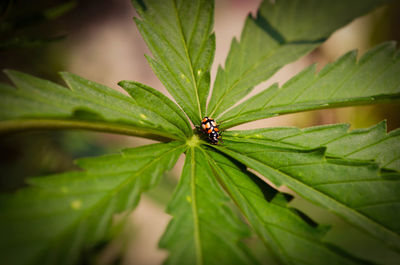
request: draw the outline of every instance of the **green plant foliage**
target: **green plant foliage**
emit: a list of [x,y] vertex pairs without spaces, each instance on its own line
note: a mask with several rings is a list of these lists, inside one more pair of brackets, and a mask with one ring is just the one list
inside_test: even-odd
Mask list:
[[228,131],[224,133],[224,139],[230,139],[238,141],[264,145],[274,145],[278,147],[287,148],[295,148],[307,150],[318,148],[323,146],[327,147],[326,156],[333,158],[344,158],[364,160],[373,160],[379,164],[380,168],[389,170],[400,171],[400,130],[398,129],[386,134],[386,122],[381,122],[375,126],[367,129],[359,129],[348,132],[349,124],[337,124],[311,127],[302,130],[294,127],[280,127],[251,130],[235,131]]
[[395,51],[396,44],[392,41],[378,46],[368,52],[356,63],[356,51],[347,53],[335,62],[324,67],[319,73],[315,75],[315,65],[306,69],[291,79],[280,88],[275,84],[225,113],[220,119],[224,128],[229,128],[242,123],[283,114],[313,109],[354,105],[367,102],[372,103],[400,96],[400,58],[399,53]]
[[[205,135],[192,128],[207,113],[217,119],[225,129],[245,122],[287,113],[347,105],[375,103],[380,100],[394,100],[399,98],[400,66],[394,43],[385,43],[371,50],[357,62],[355,52],[348,53],[316,74],[314,66],[309,67],[281,87],[275,85],[234,107],[255,85],[268,78],[283,66],[314,49],[335,30],[386,1],[370,0],[339,1],[317,0],[290,0],[264,1],[256,17],[247,19],[240,41],[233,41],[224,69],[219,68],[207,111],[206,104],[210,87],[210,70],[215,48],[215,38],[212,32],[214,2],[205,0],[133,0],[139,16],[135,21],[154,57],[148,57],[150,65],[179,105],[151,87],[132,81],[119,82],[129,96],[69,73],[60,74],[69,88],[15,71],[6,71],[16,88],[0,83],[0,133],[37,129],[85,129],[140,136],[167,142],[124,150],[119,154],[77,160],[82,170],[28,179],[29,186],[14,193],[0,195],[0,257],[3,264],[76,264],[85,249],[105,238],[115,213],[129,212],[137,205],[142,192],[155,187],[165,171],[172,169],[180,154],[185,153],[185,162],[180,180],[167,209],[172,219],[159,245],[170,252],[165,264],[259,264],[255,256],[243,240],[254,232],[279,264],[365,264],[369,262],[325,241],[325,235],[328,229],[324,224],[317,224],[306,215],[288,204],[293,197],[276,189],[283,185],[315,204],[334,213],[400,254],[400,129],[386,133],[386,123],[382,122],[371,128],[348,131],[350,125],[340,124],[301,129],[289,127],[222,132],[223,141],[217,145],[209,144]],[[248,168],[258,171],[262,177],[249,172]],[[268,179],[275,187],[266,184],[264,178]]]
[[250,224],[267,247],[272,248],[279,258],[279,261],[285,264],[313,264],[317,265],[330,263],[331,264],[367,264],[368,262],[348,255],[344,255],[343,251],[329,244],[323,242],[323,237],[327,231],[327,227],[320,226],[308,219],[304,219],[304,217],[298,210],[288,207],[287,204],[292,198],[290,195],[278,192],[267,184],[259,179],[253,174],[247,171],[244,166],[233,162],[229,159],[215,152],[207,152],[209,164],[213,167],[215,174],[218,179],[224,186],[230,195],[246,217]]
[[225,69],[219,67],[211,99],[208,106],[208,114],[216,119],[227,109],[250,92],[254,86],[270,77],[283,66],[305,55],[319,45],[335,30],[357,17],[367,12],[383,1],[368,0],[370,1],[356,0],[349,1],[345,0],[334,1],[324,0],[313,0],[301,1],[292,0],[288,1],[263,1],[255,18],[249,16],[245,23],[241,36],[240,43],[235,39],[232,41],[231,48],[225,64]]
[[[48,81],[15,71],[6,71],[8,75],[18,89],[0,83],[0,103],[2,107],[0,114],[1,131],[23,130],[25,123],[27,127],[36,126],[40,128],[41,124],[65,127],[78,127],[104,131],[118,130],[123,133],[134,134],[145,137],[176,138],[184,136],[185,127],[177,127],[178,123],[172,123],[152,111],[137,104],[133,99],[107,87],[68,73],[62,73],[62,77],[68,85],[69,89]],[[119,125],[115,129],[115,124]]]
[[73,172],[50,176],[29,179],[30,188],[24,189],[12,195],[3,194],[0,201],[0,251],[3,264],[74,264],[79,256],[81,249],[102,239],[110,225],[113,214],[133,209],[137,204],[143,191],[155,186],[164,172],[172,168],[179,156],[184,150],[184,145],[178,141],[165,144],[155,144],[137,148],[127,149],[120,154],[108,155],[102,157],[77,160],[78,165],[85,171]]
[[[265,176],[277,186],[285,185],[302,196],[340,215],[350,222],[386,243],[393,248],[400,249],[400,227],[397,221],[400,217],[400,173],[382,174],[378,164],[369,161],[377,157],[382,167],[387,167],[390,163],[400,160],[398,130],[386,136],[384,123],[381,124],[371,129],[346,133],[345,127],[340,125],[312,128],[304,132],[291,128],[283,128],[279,137],[279,129],[262,129],[252,133],[246,132],[243,137],[224,137],[225,147],[218,148]],[[281,138],[275,141],[268,140],[269,135]],[[307,145],[312,137],[312,144]],[[240,135],[239,131],[232,134]],[[330,134],[330,130],[337,133]],[[344,147],[338,150],[339,145]],[[350,153],[345,152],[352,149]]]
[[179,108],[179,107],[164,95],[156,90],[150,87],[144,85],[137,82],[127,81],[122,81],[118,84],[122,87],[129,93],[136,104],[144,108],[150,109],[152,111],[156,113],[166,120],[173,124],[179,125],[179,128],[182,128],[187,136],[191,135],[192,129],[185,115]]
[[152,0],[148,1],[134,0],[132,2],[140,16],[140,19],[135,19],[137,25],[141,33],[154,57],[146,57],[154,71],[177,102],[182,108],[194,124],[198,124],[204,115],[210,84],[210,70],[215,48],[215,35],[211,33],[213,26],[213,10],[214,6],[213,1],[205,0],[195,0],[187,1],[183,0],[173,1],[164,1]]
[[160,242],[160,246],[169,249],[171,254],[165,264],[254,264],[254,261],[248,258],[246,254],[237,245],[239,239],[249,235],[247,229],[226,205],[228,199],[224,194],[213,175],[211,168],[207,163],[207,158],[202,152],[200,148],[190,148],[186,153],[185,163],[179,184],[166,210],[174,216],[165,233]]

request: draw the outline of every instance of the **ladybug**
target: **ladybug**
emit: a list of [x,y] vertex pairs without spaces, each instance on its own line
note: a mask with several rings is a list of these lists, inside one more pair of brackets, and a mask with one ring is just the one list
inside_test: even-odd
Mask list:
[[214,119],[208,117],[204,117],[202,120],[201,126],[203,130],[203,132],[207,133],[211,144],[218,144],[220,136],[219,127],[215,121]]

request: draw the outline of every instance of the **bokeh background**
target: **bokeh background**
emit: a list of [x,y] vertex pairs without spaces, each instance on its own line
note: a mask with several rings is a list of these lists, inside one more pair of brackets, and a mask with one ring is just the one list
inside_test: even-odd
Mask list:
[[[0,5],[0,69],[15,69],[57,82],[62,84],[57,71],[68,71],[121,91],[116,82],[122,80],[134,80],[153,87],[169,95],[147,63],[144,54],[150,53],[131,18],[136,14],[129,0],[34,0],[1,0]],[[4,192],[11,192],[24,186],[25,177],[42,175],[76,169],[73,159],[116,152],[122,148],[137,146],[153,142],[140,138],[79,131],[47,132],[22,133],[0,137],[0,189]],[[157,248],[157,242],[171,217],[163,211],[177,181],[184,161],[182,156],[174,169],[166,175],[159,187],[142,197],[140,205],[133,214],[126,213],[116,217],[114,226],[108,238],[85,253],[82,264],[160,264],[167,255],[165,251]],[[253,94],[275,82],[282,84],[310,64],[315,63],[320,70],[324,65],[337,59],[349,50],[358,49],[360,55],[383,40],[400,40],[400,2],[388,6],[377,9],[372,13],[357,19],[344,28],[335,32],[327,42],[307,56],[283,68],[269,80],[256,87]],[[383,104],[316,111],[286,115],[243,125],[236,128],[244,129],[277,126],[296,126],[302,128],[316,125],[336,123],[351,123],[351,129],[371,126],[386,118],[389,131],[400,126],[400,103]],[[398,264],[399,256],[380,247],[378,243],[352,228],[331,214],[297,198],[291,204],[300,208],[317,221],[332,225],[332,232],[328,233],[327,240],[354,251],[359,255],[387,264]],[[216,50],[212,73],[213,81],[218,65],[223,64],[233,37],[239,38],[246,16],[250,13],[255,14],[261,0],[216,0],[215,16]],[[269,264],[269,255],[254,237],[247,241],[264,263]],[[9,82],[2,72],[0,81]]]

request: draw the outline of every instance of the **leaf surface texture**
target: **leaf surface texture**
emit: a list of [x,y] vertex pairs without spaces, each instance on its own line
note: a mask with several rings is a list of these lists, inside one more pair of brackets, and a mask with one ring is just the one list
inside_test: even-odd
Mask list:
[[208,161],[213,168],[216,176],[226,189],[232,198],[243,213],[248,221],[267,248],[271,248],[282,264],[367,264],[368,262],[359,259],[352,256],[340,249],[324,242],[324,237],[327,231],[327,227],[319,226],[311,220],[307,219],[297,210],[286,205],[292,198],[290,195],[278,192],[254,175],[246,170],[243,166],[216,152],[207,152],[209,157]]
[[263,1],[259,9],[256,17],[249,16],[246,21],[239,42],[235,39],[232,41],[231,48],[225,63],[225,68],[219,67],[207,113],[211,116],[218,119],[222,113],[235,104],[252,90],[254,86],[267,79],[285,65],[305,55],[319,45],[335,30],[343,26],[356,17],[366,13],[378,5],[387,1],[371,0],[366,1],[360,0],[350,1],[342,0],[337,1],[321,0],[279,0],[274,3],[270,1]]
[[137,204],[142,192],[156,185],[166,170],[170,170],[184,149],[184,145],[179,142],[173,142],[166,144],[157,144],[124,150],[121,154],[109,155],[95,158],[81,159],[77,163],[84,171],[69,172],[51,176],[31,178],[29,182],[31,187],[20,190],[15,194],[1,194],[0,207],[0,251],[3,264],[75,264],[82,249],[103,239],[108,230],[114,214],[133,209]]
[[[52,82],[14,71],[7,71],[8,76],[15,83],[16,88],[0,83],[0,103],[2,107],[0,114],[0,129],[7,130],[10,124],[26,121],[37,123],[49,120],[50,121],[67,122],[77,121],[82,123],[97,124],[105,131],[110,127],[125,128],[130,133],[146,137],[148,134],[155,135],[172,139],[182,137],[188,134],[187,125],[169,120],[151,110],[155,106],[141,106],[132,98],[112,89],[69,73],[61,73],[69,88],[61,86]],[[158,102],[166,107],[169,106],[164,102]],[[174,108],[174,112],[179,110]]]
[[380,45],[370,50],[357,63],[356,52],[349,52],[333,63],[327,65],[317,74],[315,74],[315,65],[307,68],[280,87],[273,85],[235,107],[223,115],[220,120],[225,129],[245,122],[279,115],[307,110],[374,103],[392,98],[400,98],[400,54],[395,50],[396,46],[394,42],[389,42]]
[[[399,156],[397,149],[399,144],[398,130],[386,135],[385,126],[381,124],[367,130],[358,130],[348,133],[346,126],[336,125],[310,128],[303,131],[293,128],[284,128],[264,129],[251,132],[246,132],[240,137],[240,132],[231,132],[238,136],[230,138],[228,134],[224,138],[225,146],[217,148],[257,171],[278,186],[285,185],[301,196],[336,213],[354,225],[364,230],[393,248],[398,250],[400,245],[400,227],[397,221],[400,217],[400,175],[396,167]],[[282,138],[270,142],[269,137]],[[388,171],[382,170],[382,167],[395,170]],[[373,163],[374,158],[379,164]]]
[[199,124],[205,112],[206,102],[210,86],[210,68],[213,60],[215,47],[215,37],[212,33],[213,23],[213,16],[214,2],[209,0],[195,0],[191,1],[179,0],[167,0],[163,1],[153,0],[148,0],[140,1],[132,0],[140,18],[135,19],[137,25],[153,56],[147,58],[154,71],[161,81],[185,112],[194,124]]
[[186,153],[185,163],[180,181],[166,211],[174,216],[160,242],[160,246],[169,250],[170,254],[165,264],[254,264],[254,262],[239,245],[239,239],[249,235],[248,230],[228,206],[228,199],[217,182],[210,167],[207,163],[207,159],[200,148],[189,148]]

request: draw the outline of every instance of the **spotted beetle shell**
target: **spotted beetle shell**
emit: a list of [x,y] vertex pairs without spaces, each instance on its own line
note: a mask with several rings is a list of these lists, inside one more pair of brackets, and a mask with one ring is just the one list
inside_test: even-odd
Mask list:
[[211,144],[218,144],[220,136],[219,127],[215,121],[214,119],[208,117],[204,117],[202,120],[201,126],[203,131],[208,134],[208,138],[209,138]]

